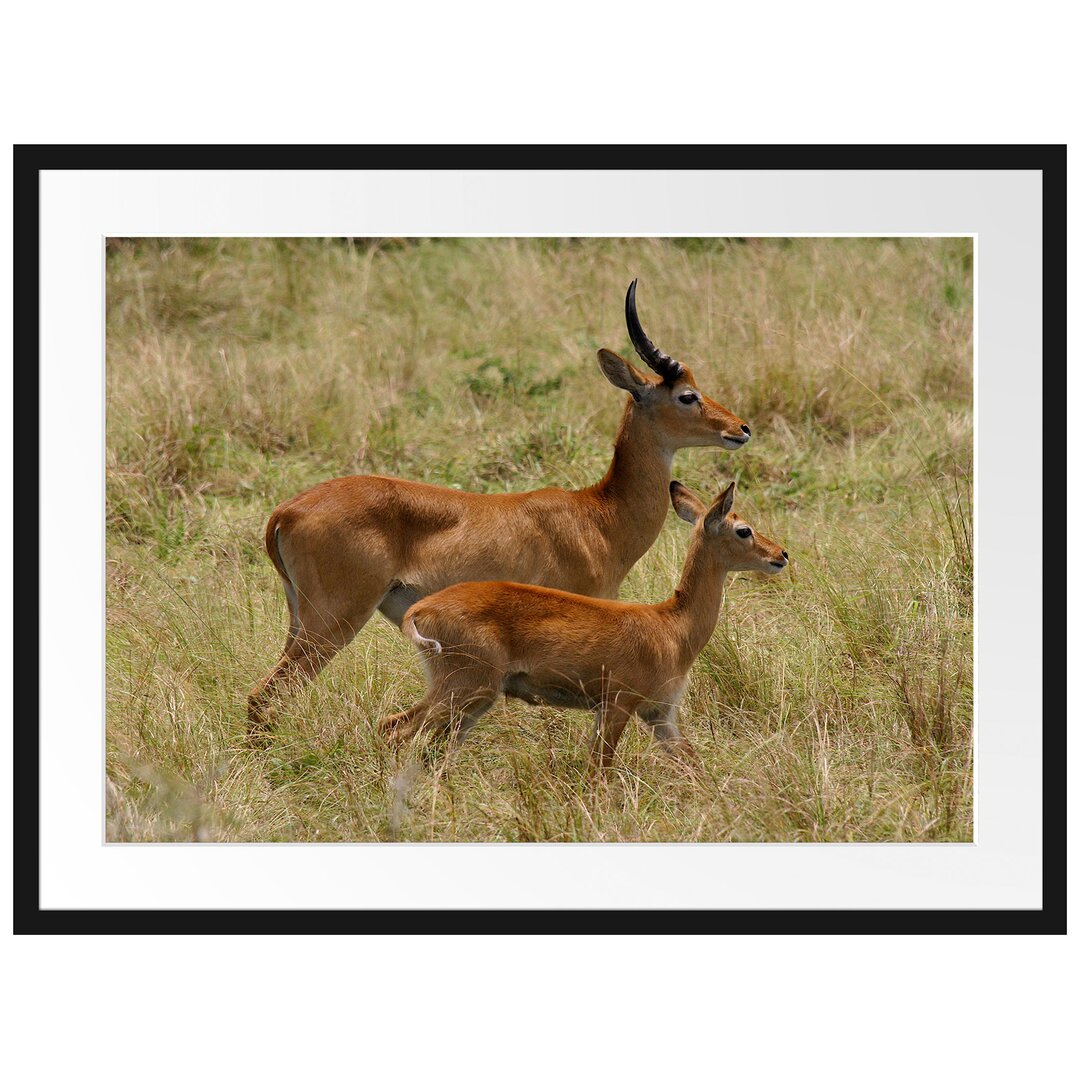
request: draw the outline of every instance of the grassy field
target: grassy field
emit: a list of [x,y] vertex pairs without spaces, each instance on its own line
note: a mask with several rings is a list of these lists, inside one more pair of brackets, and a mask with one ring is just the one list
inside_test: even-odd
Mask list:
[[[972,254],[969,240],[363,240],[110,241],[107,259],[107,644],[106,797],[109,840],[968,841],[972,839]],[[749,421],[755,437],[744,451],[682,450],[673,473],[706,499],[737,477],[740,514],[788,549],[793,563],[776,579],[740,574],[731,580],[719,627],[692,671],[680,725],[702,756],[705,775],[694,783],[671,765],[642,728],[627,727],[606,783],[587,774],[589,713],[499,703],[457,752],[395,757],[376,734],[377,720],[418,700],[425,681],[413,646],[378,616],[314,683],[283,703],[269,750],[244,745],[245,695],[278,658],[287,627],[284,596],[261,542],[266,519],[277,502],[328,477],[372,471],[483,492],[592,484],[605,473],[624,395],[603,380],[594,357],[601,345],[631,356],[622,318],[623,291],[636,275],[644,328],[662,349],[691,364],[702,390]],[[662,600],[675,585],[690,530],[671,513],[663,534],[623,584],[623,599]]]

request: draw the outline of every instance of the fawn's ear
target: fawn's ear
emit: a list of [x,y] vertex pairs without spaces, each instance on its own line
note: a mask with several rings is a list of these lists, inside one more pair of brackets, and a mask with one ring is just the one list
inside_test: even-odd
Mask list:
[[644,390],[648,388],[651,383],[627,361],[620,356],[602,347],[597,354],[598,362],[601,370],[605,376],[613,385],[630,393],[636,401],[640,401]]
[[712,531],[717,531],[732,509],[736,485],[733,480],[720,495],[713,506],[709,508],[706,519],[706,528]]
[[702,501],[692,492],[677,480],[672,480],[669,486],[669,492],[672,504],[679,517],[692,524],[696,523],[705,512],[706,508]]

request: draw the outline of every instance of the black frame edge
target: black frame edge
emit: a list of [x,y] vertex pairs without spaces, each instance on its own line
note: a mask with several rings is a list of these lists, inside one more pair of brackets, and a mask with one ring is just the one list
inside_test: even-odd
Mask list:
[[[53,169],[281,169],[283,155],[304,158],[303,169],[380,168],[430,168],[435,152],[442,168],[623,169],[637,146],[407,145],[346,146],[342,145],[244,146],[17,144],[13,148],[13,250],[18,256],[19,273],[14,275],[15,347],[35,361],[14,368],[19,446],[33,445],[34,469],[17,470],[15,491],[22,505],[34,508],[18,535],[21,568],[29,557],[39,591],[34,604],[20,604],[16,655],[39,671],[40,537],[40,172]],[[377,916],[378,931],[441,934],[519,932],[523,921],[532,933],[652,933],[637,910],[392,910],[40,909],[40,757],[38,741],[39,684],[34,680],[34,723],[14,730],[13,839],[13,930],[14,934],[188,933],[357,933],[357,915]],[[1067,248],[1049,231],[1066,225],[1067,152],[1065,144],[873,145],[722,145],[663,146],[664,168],[1031,170],[1042,172],[1043,381],[1043,444],[1044,486],[1053,468],[1056,489],[1064,482],[1065,394],[1047,394],[1046,355],[1065,355]],[[1042,909],[914,910],[858,909],[664,910],[678,919],[678,933],[1063,934],[1067,932],[1065,866],[1067,833],[1065,727],[1061,725],[1061,747],[1043,742]],[[1049,674],[1064,672],[1065,641],[1050,620],[1043,577],[1043,702]],[[1048,565],[1049,537],[1064,535],[1064,505],[1044,501],[1044,565]],[[19,810],[34,806],[34,828],[19,828]],[[32,576],[20,570],[16,585]]]

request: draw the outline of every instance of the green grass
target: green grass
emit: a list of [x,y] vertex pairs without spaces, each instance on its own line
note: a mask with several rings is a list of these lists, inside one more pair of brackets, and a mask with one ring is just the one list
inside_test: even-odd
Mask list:
[[[972,252],[969,240],[504,240],[360,241],[284,240],[110,241],[107,263],[107,835],[113,840],[952,840],[972,839]],[[271,748],[255,752],[243,744],[245,694],[278,658],[286,627],[284,596],[261,546],[264,523],[277,502],[330,476],[375,471],[483,492],[589,484],[604,474],[623,398],[595,367],[598,345],[629,354],[622,318],[623,290],[636,275],[643,325],[660,347],[691,365],[703,390],[748,420],[755,437],[744,451],[682,450],[673,472],[705,498],[737,476],[740,514],[789,550],[793,565],[779,578],[734,577],[716,633],[693,669],[681,726],[702,755],[706,777],[695,785],[669,764],[644,731],[628,726],[605,784],[587,775],[587,713],[500,703],[457,753],[394,757],[375,732],[378,719],[417,700],[424,684],[415,651],[388,622],[373,620],[317,681],[285,702]],[[656,600],[671,594],[690,531],[674,516],[623,585],[623,598]]]

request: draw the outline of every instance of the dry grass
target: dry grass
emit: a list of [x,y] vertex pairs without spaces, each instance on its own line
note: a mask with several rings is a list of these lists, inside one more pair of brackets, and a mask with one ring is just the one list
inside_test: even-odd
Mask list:
[[[108,258],[107,471],[107,835],[114,840],[970,840],[972,835],[972,273],[967,240],[476,240],[419,242],[284,240],[111,242]],[[276,659],[285,635],[285,603],[260,541],[267,514],[278,501],[331,475],[376,471],[486,492],[593,483],[605,471],[622,398],[596,371],[597,346],[626,351],[622,291],[636,274],[643,323],[661,347],[692,364],[703,389],[748,419],[755,437],[746,451],[681,451],[674,474],[705,495],[737,475],[741,513],[789,549],[793,566],[777,579],[734,578],[717,631],[693,670],[682,727],[703,756],[707,778],[695,785],[672,768],[643,731],[627,729],[606,784],[587,779],[587,713],[499,704],[453,757],[431,749],[415,761],[395,758],[374,732],[377,719],[416,700],[424,683],[414,651],[387,622],[373,621],[317,681],[289,702],[270,750],[254,752],[242,744],[245,693]],[[658,599],[671,593],[688,537],[675,515],[624,585],[623,598]]]

